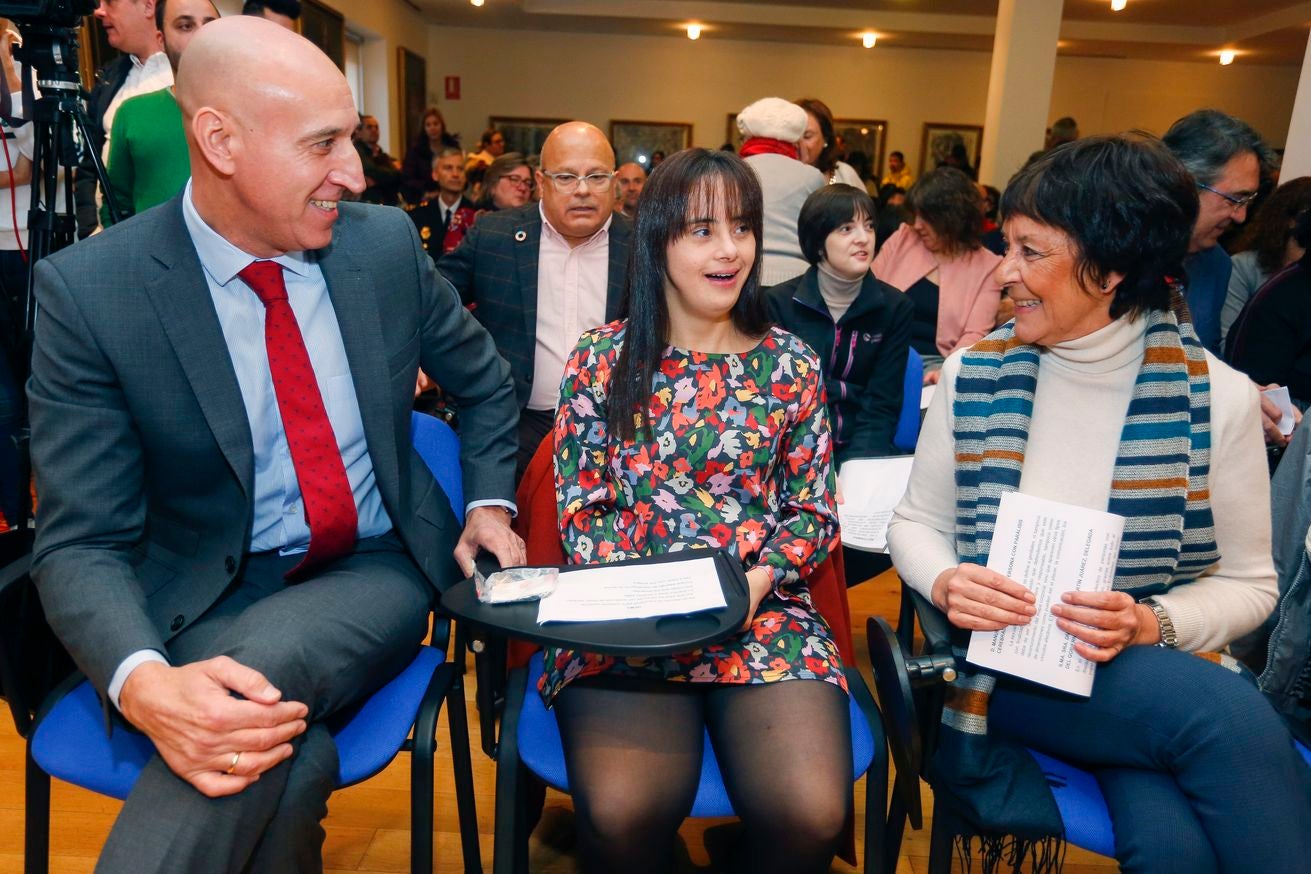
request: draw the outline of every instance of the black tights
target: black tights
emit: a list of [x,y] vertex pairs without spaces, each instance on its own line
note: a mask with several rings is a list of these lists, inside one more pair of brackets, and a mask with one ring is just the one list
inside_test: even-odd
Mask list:
[[738,687],[593,678],[573,682],[557,696],[555,706],[576,814],[580,865],[584,872],[665,872],[671,868],[675,834],[695,800],[702,760],[704,729],[708,729],[730,799],[746,830],[736,862],[752,873],[827,871],[846,822],[852,774],[852,760],[848,700],[840,688],[822,681],[798,680]]

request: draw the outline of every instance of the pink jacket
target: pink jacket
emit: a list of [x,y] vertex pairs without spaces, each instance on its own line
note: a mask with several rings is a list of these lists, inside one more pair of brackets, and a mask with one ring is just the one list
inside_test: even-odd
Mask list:
[[940,290],[936,340],[937,349],[945,358],[957,349],[971,345],[992,331],[1000,299],[1000,287],[994,279],[994,273],[1001,260],[999,256],[982,247],[951,261],[938,262],[909,224],[901,226],[883,246],[872,264],[872,270],[877,278],[904,292],[935,269],[939,271]]

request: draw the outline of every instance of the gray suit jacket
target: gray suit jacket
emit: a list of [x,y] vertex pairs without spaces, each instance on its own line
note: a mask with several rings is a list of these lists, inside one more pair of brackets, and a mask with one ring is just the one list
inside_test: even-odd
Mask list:
[[[39,262],[35,271],[39,307],[29,396],[39,504],[32,573],[50,623],[81,669],[103,694],[121,659],[139,649],[158,648],[202,615],[241,572],[252,529],[253,443],[236,376],[195,248],[185,230],[179,197]],[[485,330],[465,311],[452,287],[436,274],[408,217],[400,209],[343,203],[331,245],[317,254],[343,337],[381,499],[402,541],[428,579],[440,589],[456,578],[452,552],[460,531],[447,500],[409,442],[415,373],[420,366],[455,394],[461,403],[465,497],[512,499],[517,408],[509,372]]]
[[[492,333],[500,353],[510,365],[520,406],[527,405],[534,377],[537,316],[538,260],[542,221],[539,204],[531,202],[523,207],[481,215],[455,250],[439,259],[438,270],[455,286],[465,304],[471,306],[474,315]],[[610,227],[605,321],[618,319],[626,286],[632,221],[616,212]],[[552,376],[557,385],[563,373]]]

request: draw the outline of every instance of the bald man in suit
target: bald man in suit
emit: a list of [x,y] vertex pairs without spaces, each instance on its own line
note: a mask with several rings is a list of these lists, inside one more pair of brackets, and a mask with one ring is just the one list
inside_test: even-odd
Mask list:
[[[304,38],[255,17],[235,17],[208,24],[187,48],[176,79],[193,176],[183,194],[41,262],[36,267],[39,310],[30,388],[33,456],[40,498],[33,572],[50,624],[113,712],[150,737],[158,750],[128,798],[102,853],[99,871],[320,871],[323,818],[338,765],[324,720],[381,687],[415,656],[433,599],[486,547],[504,562],[523,562],[522,542],[510,530],[518,405],[508,367],[448,283],[436,275],[407,216],[399,210],[343,202],[365,185],[351,137],[357,118],[346,81],[329,59]],[[408,441],[412,391],[420,365],[459,395],[465,434],[462,456],[467,513],[462,532],[445,497]]]

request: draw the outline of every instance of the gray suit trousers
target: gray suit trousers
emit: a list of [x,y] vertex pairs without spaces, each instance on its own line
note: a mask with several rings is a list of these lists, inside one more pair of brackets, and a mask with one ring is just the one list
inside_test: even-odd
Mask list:
[[249,555],[244,573],[203,617],[168,644],[170,663],[178,665],[224,655],[263,673],[287,700],[303,701],[309,708],[309,729],[294,742],[295,753],[236,796],[209,799],[173,773],[158,755],[149,762],[119,815],[96,868],[97,872],[312,872],[321,871],[324,833],[320,823],[338,771],[337,752],[322,720],[366,697],[401,671],[413,658],[426,632],[433,589],[393,533],[358,543],[356,553],[335,562],[304,582],[290,584],[282,577],[302,556]]

